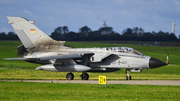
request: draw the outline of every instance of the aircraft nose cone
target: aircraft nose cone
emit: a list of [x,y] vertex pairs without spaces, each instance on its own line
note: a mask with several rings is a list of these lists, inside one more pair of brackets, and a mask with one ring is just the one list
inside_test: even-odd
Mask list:
[[167,65],[167,64],[155,58],[151,57],[149,61],[149,68],[152,68],[150,69],[155,68]]

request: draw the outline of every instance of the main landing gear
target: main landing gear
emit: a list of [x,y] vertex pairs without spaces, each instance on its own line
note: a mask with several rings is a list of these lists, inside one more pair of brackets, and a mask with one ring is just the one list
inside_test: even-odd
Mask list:
[[87,73],[83,72],[81,76],[80,74],[82,80],[88,80],[89,79],[89,75]]
[[73,73],[68,73],[66,76],[67,80],[73,80],[74,78],[74,77]]
[[127,73],[126,80],[130,79],[128,80],[132,80],[131,76],[129,75],[130,73],[130,69],[126,69],[126,75]]
[[[83,72],[81,76],[80,74],[81,79],[84,80],[88,80],[89,79],[89,75],[87,73]],[[66,75],[66,79],[69,80],[73,80],[74,78],[74,77],[73,73],[69,73]]]

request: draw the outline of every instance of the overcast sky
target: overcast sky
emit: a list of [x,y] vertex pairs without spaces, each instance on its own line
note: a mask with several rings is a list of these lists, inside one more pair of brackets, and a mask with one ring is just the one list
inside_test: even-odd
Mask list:
[[7,16],[23,17],[31,21],[35,21],[35,25],[47,34],[51,34],[57,26],[68,26],[70,31],[78,32],[80,27],[87,26],[93,30],[97,30],[103,26],[103,20],[107,20],[107,25],[113,27],[115,32],[121,33],[124,29],[128,28],[139,27],[143,28],[145,32],[150,32],[154,31],[156,32],[160,31],[167,32],[172,32],[172,24],[175,19],[176,25],[175,34],[178,36],[180,33],[180,0],[0,0],[0,32],[5,32],[14,31],[11,25],[7,23],[8,21],[6,17]]

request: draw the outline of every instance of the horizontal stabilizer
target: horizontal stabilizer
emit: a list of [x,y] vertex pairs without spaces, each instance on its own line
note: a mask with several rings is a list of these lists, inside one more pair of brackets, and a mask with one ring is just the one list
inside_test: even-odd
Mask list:
[[35,59],[40,60],[46,60],[59,59],[69,59],[82,58],[82,56],[89,55],[94,55],[94,53],[76,53],[74,54],[70,54],[58,55],[54,55],[39,57]]
[[65,55],[59,55],[49,56],[45,56],[37,58],[39,60],[46,60],[59,59],[69,59],[76,58],[80,58],[82,57],[78,54],[67,54]]
[[94,55],[94,53],[80,53],[82,54],[75,53],[77,54],[72,54],[58,55],[52,55],[39,57],[33,58],[3,58],[6,60],[21,60],[32,61],[41,60],[39,61],[43,60],[41,61],[46,60],[59,59],[59,60],[64,59],[71,59],[82,58],[82,56],[87,55]]
[[3,58],[6,60],[28,60],[25,58]]

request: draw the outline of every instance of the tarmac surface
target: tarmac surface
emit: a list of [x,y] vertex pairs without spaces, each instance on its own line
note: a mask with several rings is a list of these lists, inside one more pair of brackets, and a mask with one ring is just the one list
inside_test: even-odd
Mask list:
[[[176,86],[180,86],[180,80],[131,80],[127,81],[123,80],[109,80],[108,79],[107,84],[126,84],[135,85],[133,84],[138,85],[165,85]],[[31,82],[46,83],[70,83],[85,84],[99,84],[99,81],[97,80],[0,80],[0,81],[15,82]]]

